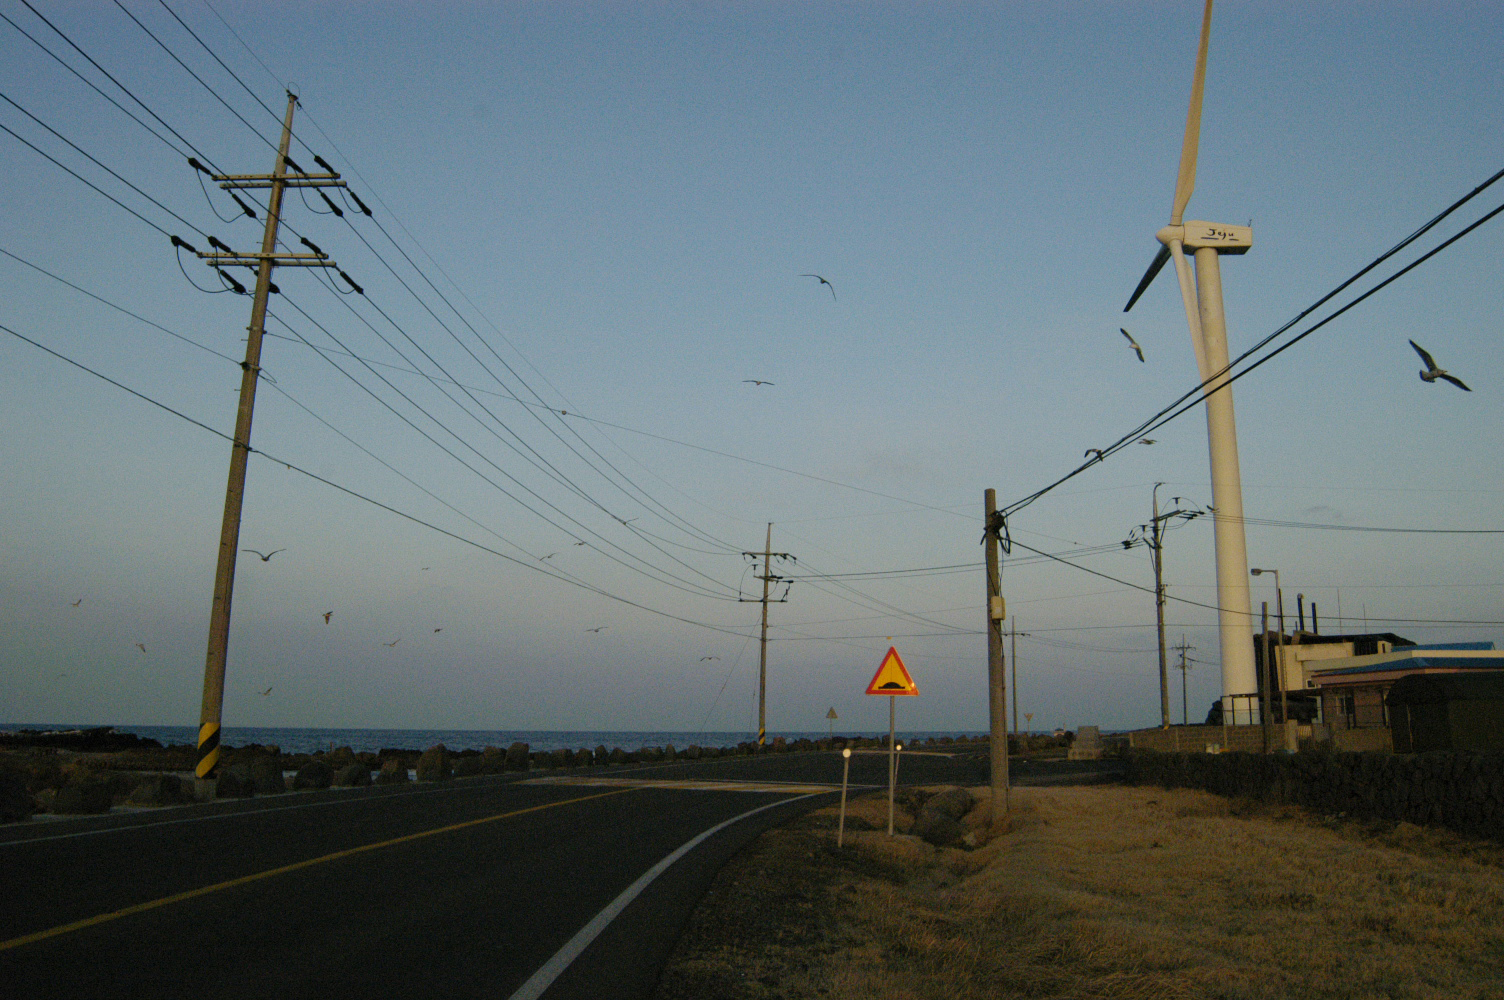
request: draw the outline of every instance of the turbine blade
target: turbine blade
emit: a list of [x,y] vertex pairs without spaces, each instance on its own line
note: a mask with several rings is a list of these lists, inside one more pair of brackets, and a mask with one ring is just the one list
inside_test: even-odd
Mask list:
[[1199,137],[1206,65],[1213,0],[1206,0],[1200,40],[1179,170],[1172,209],[1171,225],[1181,225],[1184,211],[1194,189],[1199,145]]
[[1175,262],[1175,268],[1187,317],[1188,325],[1199,372],[1204,383],[1210,379],[1211,373],[1201,326],[1198,294],[1190,266],[1179,240],[1172,240],[1169,248]]
[[1167,246],[1162,246],[1148,268],[1124,309],[1125,313],[1131,310],[1141,296],[1170,258],[1171,252]]

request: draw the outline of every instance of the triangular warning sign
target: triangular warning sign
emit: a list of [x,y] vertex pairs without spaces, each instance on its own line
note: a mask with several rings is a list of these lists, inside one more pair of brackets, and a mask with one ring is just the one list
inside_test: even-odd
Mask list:
[[865,692],[869,695],[915,696],[919,694],[917,686],[908,672],[896,649],[891,646]]

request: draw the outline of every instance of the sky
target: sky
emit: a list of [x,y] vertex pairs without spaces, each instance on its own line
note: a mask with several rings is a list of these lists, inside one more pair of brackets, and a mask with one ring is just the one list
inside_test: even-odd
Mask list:
[[[982,491],[1008,505],[1050,484],[1196,386],[1185,317],[1170,269],[1123,315],[1170,210],[1201,15],[1200,3],[286,3],[0,1],[0,392],[0,721],[196,725],[248,300],[168,238],[258,250],[262,226],[186,163],[190,150],[220,173],[270,173],[288,85],[299,95],[291,156],[307,170],[323,156],[373,214],[334,216],[314,194],[285,199],[283,249],[309,238],[364,290],[310,269],[278,269],[264,344],[240,544],[275,556],[240,555],[223,703],[225,725],[749,731],[756,723],[760,583],[747,551],[787,552],[769,610],[768,729],[883,728],[888,705],[863,693],[892,638],[922,692],[898,706],[901,729],[986,728]],[[1504,640],[1504,535],[1435,533],[1501,529],[1501,221],[1489,222],[1234,384],[1250,564],[1280,570],[1290,628],[1297,594],[1319,605],[1322,631],[1392,631],[1416,641]],[[1489,3],[1226,3],[1214,12],[1196,188],[1186,218],[1253,225],[1252,251],[1221,261],[1230,341],[1236,357],[1502,168],[1504,11]],[[1002,584],[1017,637],[1016,693],[1025,728],[1156,725],[1159,684],[1149,555],[1118,545],[1150,517],[1151,492],[1210,505],[1205,423],[1199,406],[1013,513]],[[1187,701],[1194,721],[1220,693],[1211,526],[1205,517],[1172,529],[1165,546],[1169,642],[1190,644]],[[1488,189],[1312,319],[1365,290],[1500,205],[1504,184]],[[1412,338],[1474,390],[1421,382]],[[1276,596],[1266,575],[1254,581],[1254,610]],[[1432,529],[1424,534],[1291,527]]]

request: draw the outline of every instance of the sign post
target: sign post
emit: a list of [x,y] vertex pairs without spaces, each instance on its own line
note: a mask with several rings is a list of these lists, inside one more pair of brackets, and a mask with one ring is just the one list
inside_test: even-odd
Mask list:
[[851,752],[849,747],[843,749],[843,775],[840,812],[838,831],[838,849],[843,845],[844,831],[844,820],[845,816]]
[[895,733],[896,727],[896,696],[915,696],[919,694],[917,686],[907,670],[895,647],[890,647],[865,692],[869,695],[887,695],[890,699],[890,729],[888,745],[889,757],[889,785],[888,836],[892,836],[894,832],[894,804],[897,768]]

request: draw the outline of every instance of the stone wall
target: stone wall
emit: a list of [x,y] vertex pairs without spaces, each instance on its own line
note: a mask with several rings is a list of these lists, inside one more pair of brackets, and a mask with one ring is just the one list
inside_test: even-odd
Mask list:
[[1298,805],[1323,813],[1448,827],[1462,833],[1504,841],[1504,753],[1441,752],[1416,754],[1303,752],[1296,754],[1131,752],[1124,780],[1131,784],[1194,788],[1229,797],[1242,797],[1270,803]]

